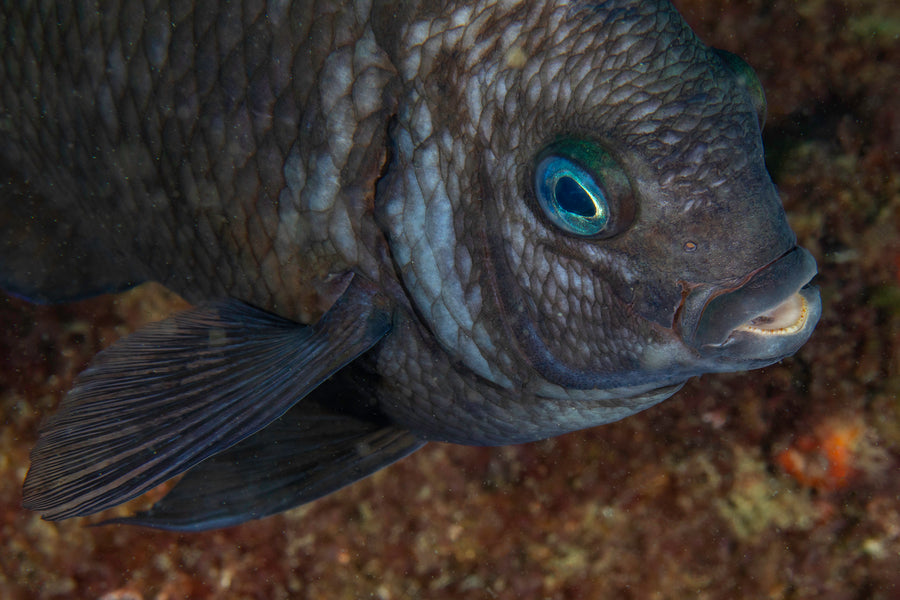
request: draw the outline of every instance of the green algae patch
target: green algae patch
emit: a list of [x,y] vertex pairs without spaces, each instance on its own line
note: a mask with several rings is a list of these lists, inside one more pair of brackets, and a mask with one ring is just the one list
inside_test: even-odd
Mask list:
[[770,474],[765,463],[756,451],[735,447],[733,460],[734,470],[732,486],[725,496],[714,503],[719,514],[729,525],[736,536],[742,540],[748,540],[756,537],[768,530],[808,530],[815,525],[820,511],[813,502],[809,492]]

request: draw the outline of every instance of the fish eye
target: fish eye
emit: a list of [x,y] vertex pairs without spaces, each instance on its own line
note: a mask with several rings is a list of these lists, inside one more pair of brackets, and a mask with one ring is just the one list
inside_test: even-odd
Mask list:
[[610,219],[610,208],[606,196],[587,171],[569,159],[557,156],[548,156],[538,164],[535,174],[535,187],[539,203],[548,219],[559,228],[569,233],[580,236],[593,236],[603,232]]
[[630,179],[616,159],[599,144],[593,141],[568,137],[559,139],[544,149],[537,157],[533,174],[534,194],[539,211],[551,224],[568,234],[588,239],[606,239],[621,233],[631,224],[636,208],[635,197]]

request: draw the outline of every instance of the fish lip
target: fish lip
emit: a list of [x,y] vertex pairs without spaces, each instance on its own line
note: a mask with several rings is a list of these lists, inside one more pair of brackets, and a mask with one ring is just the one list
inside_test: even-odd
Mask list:
[[821,314],[821,302],[818,289],[810,283],[817,272],[816,262],[807,250],[795,246],[770,263],[752,272],[734,286],[699,287],[688,295],[683,313],[682,329],[686,343],[702,354],[713,354],[726,359],[773,362],[794,353],[810,336]]

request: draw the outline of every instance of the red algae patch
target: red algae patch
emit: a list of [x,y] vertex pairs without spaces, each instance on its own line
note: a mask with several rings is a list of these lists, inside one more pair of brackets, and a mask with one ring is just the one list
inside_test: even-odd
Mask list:
[[855,465],[863,427],[857,418],[846,421],[830,419],[817,427],[812,433],[799,436],[791,446],[779,452],[775,457],[775,462],[787,473],[804,486],[824,491],[832,491],[844,488],[858,469]]

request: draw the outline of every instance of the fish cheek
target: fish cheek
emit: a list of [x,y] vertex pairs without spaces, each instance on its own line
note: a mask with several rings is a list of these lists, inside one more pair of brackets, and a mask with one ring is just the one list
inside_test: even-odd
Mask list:
[[674,327],[683,297],[686,292],[680,274],[684,269],[683,244],[675,230],[657,225],[642,226],[623,240],[617,240],[617,251],[621,253],[619,259],[621,265],[615,274],[628,273],[627,279],[623,277],[612,288],[620,301],[627,305],[630,312],[660,328],[670,330]]
[[643,286],[642,293],[635,295],[632,305],[632,310],[643,318],[650,322],[667,329],[671,329],[674,325],[677,313],[683,294],[683,288],[674,282],[657,282],[653,284],[647,284]]
[[[449,139],[439,140],[433,136],[418,139],[417,122],[398,124],[393,131],[394,151],[391,166],[379,185],[376,203],[376,218],[388,241],[394,268],[408,298],[412,317],[420,324],[422,335],[431,336],[444,351],[449,361],[457,363],[495,385],[510,387],[514,384],[498,364],[496,336],[491,325],[492,310],[485,307],[487,290],[483,287],[484,256],[479,244],[485,226],[479,222],[477,202],[471,199],[473,185],[465,179],[467,154],[444,146]],[[420,105],[419,112],[412,111],[417,117],[429,109]]]
[[602,252],[597,251],[589,258],[577,249],[587,243],[558,232],[520,204],[516,205],[514,195],[495,190],[496,202],[485,205],[486,241],[498,318],[505,344],[525,368],[519,377],[524,382],[541,380],[569,389],[598,389],[612,386],[622,372],[628,371],[638,364],[638,356],[621,341],[629,337],[630,318],[625,305],[618,301],[605,274],[611,266]]

